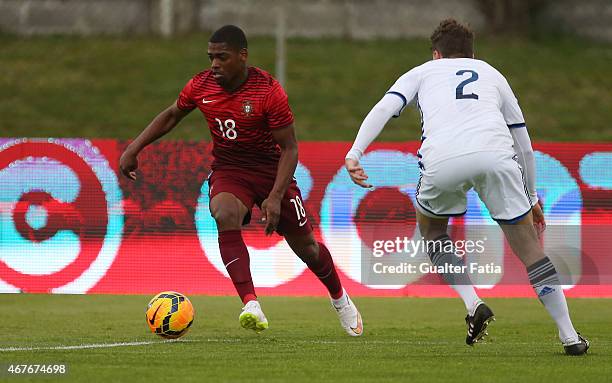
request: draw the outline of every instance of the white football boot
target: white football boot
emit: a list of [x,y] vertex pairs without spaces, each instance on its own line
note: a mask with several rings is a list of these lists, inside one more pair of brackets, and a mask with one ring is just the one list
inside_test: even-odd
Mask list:
[[334,303],[333,299],[331,300],[332,304],[338,315],[341,325],[350,336],[361,336],[363,333],[363,324],[361,316],[359,312],[344,289],[343,291],[343,296]]
[[239,320],[241,327],[253,330],[258,333],[268,328],[268,322],[264,314],[258,301],[254,300],[251,300],[244,306],[240,315]]

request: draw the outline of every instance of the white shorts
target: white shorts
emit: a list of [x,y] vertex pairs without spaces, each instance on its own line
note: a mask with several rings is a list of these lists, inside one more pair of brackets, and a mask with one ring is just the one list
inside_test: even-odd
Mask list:
[[495,152],[476,152],[441,161],[433,165],[424,165],[416,192],[417,205],[420,212],[429,217],[436,218],[464,215],[467,210],[467,201],[466,194],[471,188],[475,190],[489,211],[492,218],[501,223],[513,223],[518,221],[531,211],[532,204],[524,181],[522,168],[516,160],[516,154],[505,151]]

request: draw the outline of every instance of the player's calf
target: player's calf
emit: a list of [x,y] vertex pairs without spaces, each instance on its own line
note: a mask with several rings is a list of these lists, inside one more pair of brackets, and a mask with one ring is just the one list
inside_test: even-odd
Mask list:
[[342,285],[337,273],[333,260],[329,251],[324,244],[316,241],[312,233],[305,235],[285,235],[285,238],[291,248],[326,287],[331,297],[337,299],[341,297],[343,292]]
[[326,246],[322,243],[316,241],[311,232],[307,235],[294,236],[290,235],[285,237],[291,248],[317,277],[324,285],[327,289],[333,306],[337,313],[342,326],[349,335],[354,336],[360,336],[363,332],[363,324],[361,316],[354,304],[343,288],[330,253]]
[[[444,234],[427,243],[427,248],[429,257],[433,265],[446,269],[455,270],[465,265],[463,259],[455,254],[453,243],[448,234]],[[473,315],[476,309],[483,302],[476,293],[466,269],[462,272],[456,272],[440,273],[447,284],[453,288],[457,292],[464,302],[468,315]]]

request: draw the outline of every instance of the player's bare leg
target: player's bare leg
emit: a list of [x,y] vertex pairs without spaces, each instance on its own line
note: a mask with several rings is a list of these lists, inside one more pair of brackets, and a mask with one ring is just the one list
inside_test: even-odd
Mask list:
[[240,324],[243,328],[250,329],[260,332],[268,327],[268,322],[257,300],[250,272],[250,263],[248,251],[241,234],[242,223],[249,210],[237,197],[230,193],[223,192],[214,196],[210,203],[211,213],[217,224],[220,253],[227,271],[242,301],[245,305],[239,317]]
[[335,268],[331,255],[325,245],[316,241],[312,232],[305,234],[285,234],[285,239],[289,245],[296,254],[309,268],[325,286],[329,292],[332,305],[337,312],[342,326],[349,335],[354,336],[359,336],[363,334],[363,324],[361,316],[359,312],[342,286]]
[[532,214],[527,214],[524,218],[515,224],[504,224],[500,225],[513,251],[525,265],[531,283],[538,297],[556,323],[559,331],[559,337],[567,354],[572,355],[580,355],[586,353],[590,345],[588,341],[579,335],[574,328],[570,318],[566,300],[555,268],[541,248],[536,230],[534,227]]
[[[468,312],[465,319],[467,327],[466,343],[471,346],[487,334],[486,330],[490,321],[494,320],[494,315],[490,308],[478,297],[470,280],[466,273],[461,274],[455,273],[446,273],[442,275],[445,281],[459,294],[463,301]],[[428,243],[428,254],[432,263],[436,266],[443,266],[449,263],[454,266],[461,266],[464,264],[463,259],[459,257],[452,251],[448,251],[452,242],[447,232],[448,228],[448,218],[445,217],[435,218],[428,216],[417,210],[417,220],[421,234]]]

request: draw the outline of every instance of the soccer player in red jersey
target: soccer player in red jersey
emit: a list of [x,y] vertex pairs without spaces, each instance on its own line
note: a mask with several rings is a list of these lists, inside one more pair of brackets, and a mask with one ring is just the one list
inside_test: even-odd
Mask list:
[[229,275],[244,305],[239,320],[242,327],[260,332],[269,326],[257,298],[249,269],[249,254],[241,233],[241,227],[250,221],[251,209],[256,203],[261,209],[267,235],[277,232],[284,237],[291,248],[327,288],[342,325],[349,335],[360,336],[364,331],[361,316],[342,286],[329,251],[324,244],[316,241],[302,203],[300,191],[293,177],[298,161],[297,143],[293,124],[294,120],[286,94],[280,84],[268,72],[247,65],[248,54],[246,37],[240,28],[228,24],[213,33],[207,45],[211,68],[195,75],[184,87],[175,103],[160,113],[136,139],[127,147],[120,160],[120,169],[127,178],[135,179],[138,166],[137,156],[142,149],[174,128],[188,113],[197,108],[202,112],[208,124],[213,141],[213,156],[212,171],[209,177],[210,209],[217,225],[220,253]]

